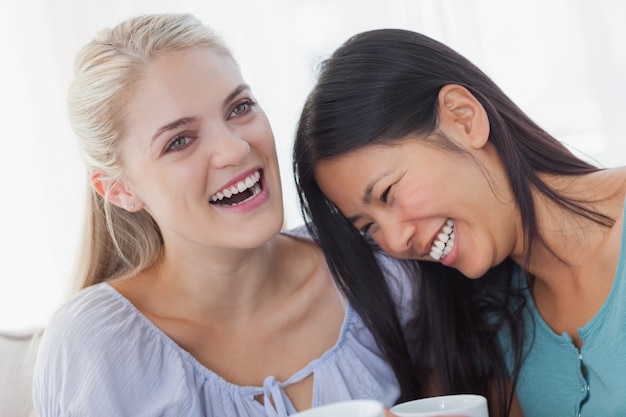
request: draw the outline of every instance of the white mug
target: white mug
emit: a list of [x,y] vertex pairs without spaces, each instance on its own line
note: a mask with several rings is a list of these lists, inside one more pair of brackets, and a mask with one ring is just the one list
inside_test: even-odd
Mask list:
[[338,402],[324,405],[305,410],[293,415],[293,417],[385,417],[384,411],[384,407],[382,403],[374,400],[366,400],[351,400]]
[[487,401],[485,397],[479,395],[469,394],[458,394],[456,395],[450,395],[426,398],[405,402],[394,406],[389,410],[394,414],[400,417],[433,417],[437,416],[472,417],[489,417],[488,412]]

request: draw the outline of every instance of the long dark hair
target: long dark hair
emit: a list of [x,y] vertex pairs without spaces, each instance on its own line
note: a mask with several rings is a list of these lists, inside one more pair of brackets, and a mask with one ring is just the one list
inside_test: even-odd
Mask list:
[[[574,155],[562,144],[538,126],[513,103],[490,78],[469,61],[450,48],[422,34],[400,29],[382,29],[361,33],[351,38],[323,63],[318,81],[304,105],[296,134],[293,165],[303,214],[310,223],[311,232],[318,241],[340,286],[356,309],[365,319],[396,373],[403,393],[401,399],[428,395],[432,390],[433,376],[439,392],[477,392],[489,397],[494,415],[508,415],[512,393],[503,380],[508,376],[514,386],[523,355],[525,338],[521,316],[525,298],[511,285],[514,263],[508,259],[477,280],[469,280],[457,271],[434,262],[415,263],[421,274],[417,321],[409,340],[403,336],[384,277],[374,260],[372,248],[319,189],[314,177],[315,166],[320,162],[375,143],[389,143],[407,136],[426,137],[437,135],[438,93],[446,84],[458,84],[468,89],[485,108],[490,124],[490,140],[503,161],[521,216],[525,239],[526,260],[534,243],[545,244],[538,230],[532,190],[536,190],[565,209],[604,225],[612,225],[612,219],[586,208],[583,202],[564,197],[543,182],[538,174],[583,175],[599,169]],[[513,348],[513,374],[508,374],[506,360],[496,339],[503,326],[507,327]],[[500,381],[494,394],[489,381]]]

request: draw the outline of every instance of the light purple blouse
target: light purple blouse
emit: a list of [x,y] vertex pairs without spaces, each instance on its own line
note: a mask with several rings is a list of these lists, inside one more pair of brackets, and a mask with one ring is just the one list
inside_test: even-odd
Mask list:
[[[205,367],[179,346],[135,308],[131,303],[106,282],[88,288],[76,295],[56,312],[46,329],[39,349],[34,378],[34,401],[39,417],[109,416],[217,416],[285,417],[297,412],[284,392],[284,388],[313,374],[313,406],[357,398],[376,399],[391,407],[400,395],[396,378],[359,315],[348,304],[339,338],[333,347],[285,381],[279,381],[271,375],[266,376],[263,386],[240,386],[232,384]],[[385,270],[403,322],[408,321],[412,305],[409,277],[396,261],[382,254],[379,259]],[[263,404],[254,399],[263,396]]]

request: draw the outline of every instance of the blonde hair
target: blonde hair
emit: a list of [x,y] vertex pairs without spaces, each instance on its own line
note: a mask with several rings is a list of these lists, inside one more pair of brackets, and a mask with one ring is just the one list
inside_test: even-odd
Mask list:
[[[96,168],[106,173],[113,184],[120,179],[122,171],[122,161],[118,152],[120,138],[125,134],[125,112],[126,104],[132,94],[134,83],[141,77],[143,68],[155,55],[197,47],[210,48],[232,58],[232,54],[218,35],[190,14],[156,14],[135,17],[103,30],[79,52],[75,64],[75,76],[69,90],[68,105],[70,122],[78,138],[88,172]],[[111,204],[97,192],[89,180],[83,237],[77,264],[77,285],[82,288],[117,277],[134,275],[154,263],[161,251],[163,243],[158,226],[146,211],[132,213]]]

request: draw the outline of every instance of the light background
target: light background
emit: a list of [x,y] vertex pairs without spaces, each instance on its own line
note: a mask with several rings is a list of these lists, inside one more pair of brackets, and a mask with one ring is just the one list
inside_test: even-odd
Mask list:
[[431,36],[460,51],[490,75],[515,101],[549,132],[605,167],[626,163],[626,144],[623,131],[626,94],[626,2],[618,0],[257,0],[224,1],[208,0],[26,0],[0,5],[0,38],[2,42],[0,73],[0,131],[2,135],[0,155],[0,189],[3,195],[0,214],[0,330],[16,330],[42,326],[67,295],[82,216],[85,177],[66,116],[65,99],[75,54],[99,29],[136,14],[156,12],[192,12],[221,33],[235,53],[245,77],[273,124],[282,172],[288,228],[301,224],[291,171],[291,148],[295,125],[304,98],[314,83],[318,63],[350,36],[364,30],[387,27],[411,29]]

